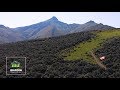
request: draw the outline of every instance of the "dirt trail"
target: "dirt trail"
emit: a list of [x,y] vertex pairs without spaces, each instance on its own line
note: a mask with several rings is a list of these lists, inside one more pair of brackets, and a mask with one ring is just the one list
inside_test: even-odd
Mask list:
[[101,63],[99,59],[97,58],[93,52],[94,51],[90,51],[91,54],[94,59],[98,65],[102,68],[106,70],[107,69],[105,65]]

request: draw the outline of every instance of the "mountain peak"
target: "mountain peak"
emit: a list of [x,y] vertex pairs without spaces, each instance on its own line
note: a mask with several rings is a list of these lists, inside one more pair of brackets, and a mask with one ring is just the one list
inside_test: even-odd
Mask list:
[[0,28],[5,28],[5,26],[4,25],[0,25]]
[[91,20],[85,23],[85,25],[87,25],[92,26],[90,25],[94,26],[92,25],[97,25],[97,23]]
[[86,23],[95,23],[95,22],[91,20]]
[[58,19],[54,16],[49,20],[58,21]]

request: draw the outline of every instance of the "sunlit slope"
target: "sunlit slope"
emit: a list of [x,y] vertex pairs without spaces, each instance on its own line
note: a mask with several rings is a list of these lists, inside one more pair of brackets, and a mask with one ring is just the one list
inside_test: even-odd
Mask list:
[[82,59],[88,61],[92,63],[95,63],[89,52],[92,50],[94,50],[95,52],[95,50],[100,48],[101,46],[102,48],[102,44],[107,40],[114,37],[120,37],[120,29],[113,29],[115,30],[111,30],[97,31],[91,33],[93,33],[97,36],[96,37],[91,39],[92,40],[90,40],[80,43],[73,47],[74,48],[66,51],[68,52],[64,51],[63,51],[62,55],[66,57],[63,58],[66,60],[78,60]]

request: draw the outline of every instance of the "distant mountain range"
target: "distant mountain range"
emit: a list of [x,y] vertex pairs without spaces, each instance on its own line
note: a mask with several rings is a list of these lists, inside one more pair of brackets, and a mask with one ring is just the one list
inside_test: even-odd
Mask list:
[[5,27],[4,25],[0,25],[0,43],[6,43],[19,41],[32,39],[45,38],[59,36],[68,34],[73,33],[81,32],[84,31],[97,30],[101,30],[114,29],[114,27],[106,25],[101,24],[103,23],[98,24],[93,21],[90,21],[84,24],[68,24],[60,21],[55,17],[54,16],[48,20],[46,20],[46,21],[31,25],[22,27],[14,28]]
[[0,45],[2,43],[6,43],[13,42],[20,41],[24,39],[26,39],[21,35],[23,34],[19,33],[8,27],[3,26],[5,25],[0,25]]

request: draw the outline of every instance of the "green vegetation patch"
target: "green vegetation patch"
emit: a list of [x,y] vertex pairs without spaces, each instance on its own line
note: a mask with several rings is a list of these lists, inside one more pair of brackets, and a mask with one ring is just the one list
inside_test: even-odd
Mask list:
[[92,49],[93,50],[95,51],[97,49],[101,48],[103,43],[107,40],[114,37],[120,37],[120,29],[115,29],[111,30],[107,30],[101,31],[97,31],[91,32],[96,35],[96,37],[91,39],[92,40],[88,40],[84,42],[80,43],[68,50],[67,49],[67,53],[65,49],[62,54],[64,56],[64,60],[78,60],[82,59],[88,61],[89,61],[89,62],[94,64],[95,63],[93,59],[89,53]]

